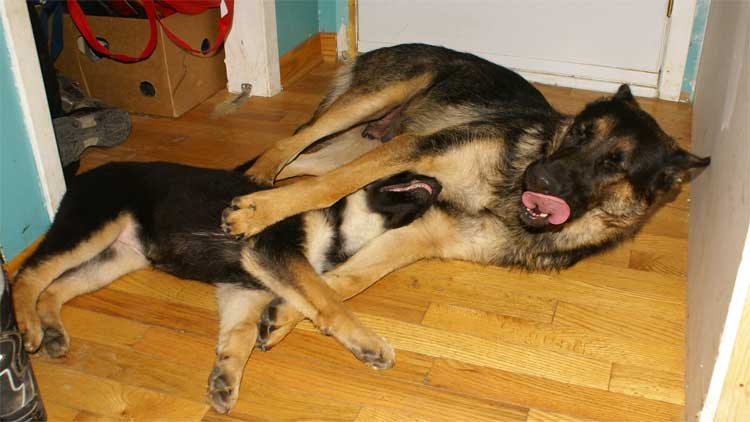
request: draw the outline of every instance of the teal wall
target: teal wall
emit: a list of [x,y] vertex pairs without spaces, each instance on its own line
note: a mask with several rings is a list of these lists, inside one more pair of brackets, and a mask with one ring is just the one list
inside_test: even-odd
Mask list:
[[319,31],[318,8],[318,0],[276,0],[276,9],[277,31],[280,56],[302,43],[308,38]]
[[693,26],[692,30],[690,44],[685,69],[681,92],[689,94],[690,101],[692,102],[694,95],[695,87],[695,83],[698,71],[700,57],[710,5],[710,0],[697,0]]
[[276,0],[276,14],[279,55],[283,55],[303,42],[308,38],[318,32],[337,32],[342,22],[346,24],[348,20],[347,0]]
[[[5,36],[7,28],[1,27],[0,32],[0,245],[7,260],[12,258],[46,231],[50,223],[45,204],[19,100],[19,96],[10,67],[10,56]],[[46,109],[37,112],[48,113]]]
[[348,9],[347,0],[318,0],[319,4],[319,28],[320,32],[337,32],[341,24],[348,24]]

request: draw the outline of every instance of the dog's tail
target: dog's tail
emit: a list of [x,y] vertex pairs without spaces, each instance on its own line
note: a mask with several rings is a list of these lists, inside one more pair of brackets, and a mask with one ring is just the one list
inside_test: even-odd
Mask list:
[[256,157],[232,169],[232,172],[236,173],[243,174],[250,168],[251,168],[256,161],[258,157]]

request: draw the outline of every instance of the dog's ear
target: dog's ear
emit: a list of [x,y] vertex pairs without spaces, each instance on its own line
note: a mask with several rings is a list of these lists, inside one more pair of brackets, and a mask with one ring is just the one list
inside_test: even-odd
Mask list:
[[613,100],[617,101],[621,101],[627,103],[636,107],[640,107],[632,93],[628,84],[622,84],[618,89],[614,96],[613,95]]
[[670,156],[663,167],[652,181],[649,192],[652,198],[659,192],[668,192],[685,181],[691,170],[705,168],[710,164],[710,157],[699,157],[677,146],[671,153]]

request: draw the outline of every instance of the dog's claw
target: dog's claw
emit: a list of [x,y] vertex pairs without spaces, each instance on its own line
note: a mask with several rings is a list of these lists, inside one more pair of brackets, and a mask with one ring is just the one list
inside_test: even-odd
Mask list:
[[53,327],[47,327],[44,331],[44,336],[42,342],[42,347],[49,357],[54,358],[58,358],[64,356],[68,350],[68,341],[64,332],[60,329]]
[[355,347],[350,349],[357,359],[363,362],[367,366],[373,369],[380,370],[389,369],[393,367],[395,363],[395,352],[390,344],[380,338],[381,344],[378,348],[366,349]]
[[224,414],[228,413],[236,401],[236,393],[234,388],[232,387],[219,367],[214,367],[209,377],[208,386],[209,401],[213,408],[219,413]]

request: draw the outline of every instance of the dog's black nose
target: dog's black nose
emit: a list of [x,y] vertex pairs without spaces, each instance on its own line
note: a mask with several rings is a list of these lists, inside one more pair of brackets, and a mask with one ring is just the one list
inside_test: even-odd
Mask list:
[[541,162],[534,163],[528,168],[526,176],[526,189],[531,191],[550,195],[554,195],[558,193],[557,179],[549,168]]

